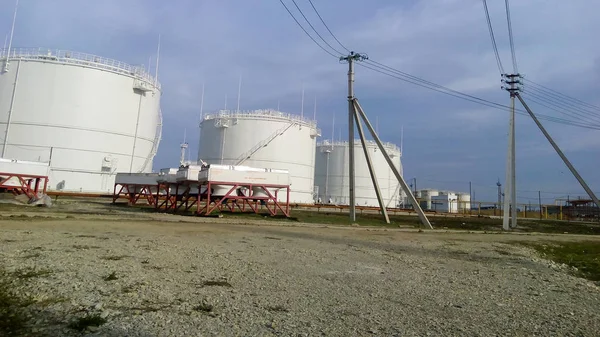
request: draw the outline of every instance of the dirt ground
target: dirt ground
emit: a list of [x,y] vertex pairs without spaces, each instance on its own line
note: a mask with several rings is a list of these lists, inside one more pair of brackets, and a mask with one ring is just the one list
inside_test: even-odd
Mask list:
[[[569,268],[540,258],[534,251],[515,243],[530,241],[600,241],[598,236],[494,233],[467,231],[401,229],[280,223],[256,220],[209,219],[150,213],[133,213],[125,209],[108,209],[103,206],[79,212],[75,204],[50,211],[16,208],[0,208],[0,266],[8,273],[24,276],[13,283],[16,292],[36,299],[27,312],[26,335],[173,336],[501,336],[600,336],[600,290],[594,283],[574,276]],[[85,317],[101,317],[102,323],[85,325]],[[78,331],[75,322],[84,324]]]

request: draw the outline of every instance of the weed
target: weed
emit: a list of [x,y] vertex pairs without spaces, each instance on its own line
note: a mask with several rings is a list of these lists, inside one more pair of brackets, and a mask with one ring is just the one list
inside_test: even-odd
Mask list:
[[97,249],[102,248],[98,246],[80,245],[73,245],[72,247],[76,249],[82,250]]
[[277,305],[275,306],[271,306],[267,307],[267,310],[274,312],[289,312],[289,309],[281,305]]
[[69,300],[69,298],[63,297],[52,297],[48,298],[34,302],[38,305],[45,307],[49,306],[53,304],[56,304],[65,302]]
[[12,274],[16,277],[20,279],[27,279],[37,277],[41,277],[49,275],[53,273],[51,270],[45,269],[36,270],[35,268],[25,268],[16,271]]
[[41,256],[42,255],[38,252],[30,254],[29,254],[22,257],[24,259],[28,259],[37,258]]
[[118,261],[123,259],[129,256],[123,255],[114,255],[112,256],[105,256],[100,258],[104,260]]
[[196,311],[207,313],[213,312],[214,308],[214,306],[206,302],[203,302],[199,305],[194,307],[193,309]]
[[24,334],[27,321],[24,307],[30,305],[31,301],[20,296],[15,292],[11,290],[11,284],[10,275],[0,269],[0,335],[13,336],[19,336]]
[[231,287],[233,286],[229,283],[225,281],[205,281],[203,284],[203,286],[218,286],[227,287]]
[[82,331],[86,330],[89,327],[98,327],[108,322],[102,317],[98,314],[91,314],[93,315],[88,314],[87,316],[81,317],[74,321],[69,324],[68,327],[75,330]]
[[107,281],[111,281],[116,280],[119,278],[116,276],[116,272],[112,272],[112,273],[105,277],[104,280]]

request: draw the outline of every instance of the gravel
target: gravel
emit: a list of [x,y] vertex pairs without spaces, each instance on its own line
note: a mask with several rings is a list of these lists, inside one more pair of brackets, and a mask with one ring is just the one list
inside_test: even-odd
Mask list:
[[[313,226],[256,225],[166,222],[154,220],[136,221],[109,221],[98,219],[68,219],[60,220],[31,219],[23,221],[0,220],[0,266],[10,273],[21,271],[15,291],[33,297],[37,303],[27,308],[31,316],[30,335],[73,336],[358,336],[598,336],[600,332],[600,289],[591,282],[570,275],[568,268],[540,259],[531,250],[499,241],[521,240],[523,236],[433,232],[419,233],[415,230],[394,230]],[[80,324],[81,332],[75,328],[86,317],[100,326]]]

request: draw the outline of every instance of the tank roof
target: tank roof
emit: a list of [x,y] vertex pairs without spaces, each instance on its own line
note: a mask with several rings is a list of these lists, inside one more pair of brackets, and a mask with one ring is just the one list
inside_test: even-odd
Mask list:
[[272,109],[258,109],[256,110],[219,110],[218,112],[204,115],[203,120],[208,120],[212,119],[225,117],[234,118],[253,118],[276,119],[280,120],[284,119],[297,122],[317,129],[317,124],[314,120],[298,115],[287,113]]
[[[325,146],[348,146],[348,141],[339,141],[323,140],[325,141],[318,142],[317,145],[318,147]],[[400,152],[400,149],[396,144],[388,142],[383,142],[384,147],[385,147],[392,150]],[[377,143],[373,140],[366,140],[367,146],[377,146]],[[361,142],[359,138],[354,140],[354,145],[356,146],[360,146]]]
[[[135,66],[116,60],[90,54],[66,50],[55,50],[44,48],[12,48],[10,51],[9,60],[13,60],[17,59],[24,60],[41,61],[77,65],[98,69],[106,70],[138,78],[154,84],[156,79],[146,70],[144,66]],[[0,48],[0,59],[5,59],[9,52],[7,48]],[[161,89],[160,83],[156,82],[156,88]]]

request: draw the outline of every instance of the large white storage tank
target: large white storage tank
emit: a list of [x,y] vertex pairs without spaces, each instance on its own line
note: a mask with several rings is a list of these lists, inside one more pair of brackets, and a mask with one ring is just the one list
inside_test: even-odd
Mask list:
[[[349,142],[337,142],[325,141],[319,143],[317,147],[315,183],[318,187],[319,196],[324,204],[331,200],[334,204],[343,205],[349,204]],[[366,146],[372,160],[378,182],[386,207],[397,207],[400,203],[401,187],[378,147],[374,141],[367,141]],[[355,158],[355,181],[356,203],[360,206],[379,206],[360,140],[355,140],[354,144]],[[385,150],[390,156],[401,175],[403,174],[401,162],[401,152],[397,145],[389,143],[384,143]]]
[[[289,171],[291,184],[290,201],[294,203],[314,204],[314,168],[316,140],[320,132],[317,128],[316,122],[297,115],[289,114],[274,110],[233,111],[222,110],[214,114],[204,115],[200,125],[200,135],[198,157],[210,164],[241,165],[261,168],[282,169]],[[285,200],[285,194],[278,199]]]
[[[138,67],[102,57],[70,51],[39,49],[12,49],[9,55],[4,49],[0,55],[0,157],[50,163],[49,190],[85,192],[112,192],[116,172],[150,172],[160,139],[162,120],[160,109],[161,86],[142,66]],[[5,72],[5,64],[8,59],[8,68]]]

